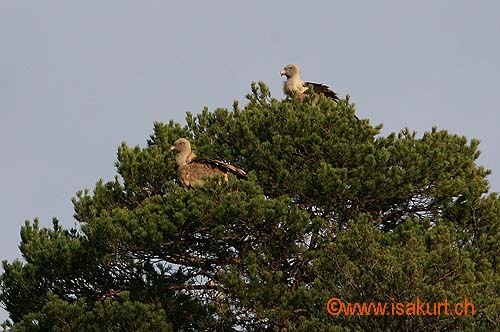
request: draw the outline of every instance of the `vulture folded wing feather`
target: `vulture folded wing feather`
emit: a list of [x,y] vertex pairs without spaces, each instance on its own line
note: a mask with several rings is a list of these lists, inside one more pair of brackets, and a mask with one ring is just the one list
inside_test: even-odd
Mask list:
[[339,102],[339,98],[337,94],[327,86],[319,83],[309,82],[305,82],[305,85],[312,88],[316,94],[322,94],[336,102]]
[[196,158],[194,159],[193,159],[192,163],[200,163],[205,165],[210,166],[214,173],[225,174],[230,173],[236,176],[240,179],[242,178],[246,178],[247,177],[247,173],[243,170],[219,160],[210,159],[202,158]]
[[193,187],[196,185],[203,185],[207,177],[222,176],[227,178],[227,174],[207,164],[195,162],[193,162],[179,168],[179,177],[183,185],[189,187]]

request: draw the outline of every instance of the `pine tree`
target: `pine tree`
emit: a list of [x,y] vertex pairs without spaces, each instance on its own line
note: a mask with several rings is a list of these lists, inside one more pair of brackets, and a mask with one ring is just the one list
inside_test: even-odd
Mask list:
[[[117,175],[111,182],[98,181],[93,191],[79,191],[73,201],[78,229],[65,230],[55,219],[51,229],[41,228],[37,219],[21,228],[23,261],[3,262],[0,298],[12,321],[3,325],[7,331],[423,331],[475,331],[494,330],[500,326],[500,200],[496,194],[488,193],[487,170],[476,165],[479,142],[434,128],[421,137],[407,129],[383,137],[380,127],[358,119],[348,98],[336,104],[322,96],[317,103],[273,99],[264,83],[254,84],[243,109],[235,102],[232,112],[222,108],[211,112],[206,109],[196,116],[188,113],[185,127],[173,122],[154,124],[154,131],[144,148],[122,145],[118,148]],[[179,137],[188,137],[199,156],[226,160],[250,172],[249,179],[223,182],[211,178],[205,186],[192,189],[180,187],[170,146]],[[415,300],[456,303],[466,298],[474,303],[474,316],[412,315],[329,315],[325,305],[332,296],[347,302],[410,302]]]

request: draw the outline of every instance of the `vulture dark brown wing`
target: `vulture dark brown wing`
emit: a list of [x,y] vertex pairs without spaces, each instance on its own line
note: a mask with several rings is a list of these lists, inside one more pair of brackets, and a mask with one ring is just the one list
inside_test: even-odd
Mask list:
[[234,166],[223,162],[224,161],[202,158],[194,158],[191,163],[197,163],[204,164],[220,171],[224,173],[230,173],[236,176],[240,179],[245,178],[247,177],[247,173],[241,169],[238,168]]
[[318,94],[322,94],[330,98],[336,102],[340,101],[338,95],[327,86],[319,83],[307,82],[305,82],[306,86],[311,87],[314,91],[314,92]]

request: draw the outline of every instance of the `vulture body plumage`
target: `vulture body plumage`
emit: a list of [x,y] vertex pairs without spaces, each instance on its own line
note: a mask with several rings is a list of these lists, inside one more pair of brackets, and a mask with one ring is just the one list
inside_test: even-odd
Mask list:
[[303,81],[300,76],[300,70],[298,66],[294,64],[289,64],[282,69],[280,73],[282,76],[286,76],[287,80],[284,83],[284,91],[285,95],[292,99],[296,98],[303,99],[307,95],[307,91],[312,88],[316,94],[322,94],[326,96],[336,102],[338,102],[339,98],[337,94],[327,86],[319,83],[307,82]]
[[191,188],[197,185],[203,185],[207,177],[222,176],[227,182],[228,174],[232,174],[241,179],[247,176],[246,172],[236,167],[219,160],[200,158],[196,156],[194,152],[192,152],[190,142],[184,138],[178,138],[170,148],[178,153],[175,158],[178,170],[178,176],[181,183],[185,186]]

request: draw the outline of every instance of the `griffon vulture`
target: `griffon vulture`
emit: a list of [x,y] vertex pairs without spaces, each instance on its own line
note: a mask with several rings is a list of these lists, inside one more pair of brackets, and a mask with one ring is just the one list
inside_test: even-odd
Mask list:
[[306,96],[306,92],[311,86],[315,93],[324,95],[332,99],[333,101],[338,102],[339,98],[335,92],[331,90],[328,86],[322,84],[309,82],[305,82],[301,79],[300,75],[300,71],[298,66],[294,64],[288,64],[281,70],[280,74],[286,76],[287,80],[284,84],[284,91],[285,95],[291,98],[297,98],[302,99]]
[[203,185],[205,181],[206,177],[219,176],[223,176],[227,182],[229,172],[240,178],[245,178],[247,175],[245,171],[231,165],[218,160],[199,158],[192,152],[190,142],[184,138],[178,138],[171,147],[171,149],[177,152],[175,159],[177,164],[179,181],[185,186],[191,188],[197,185]]

